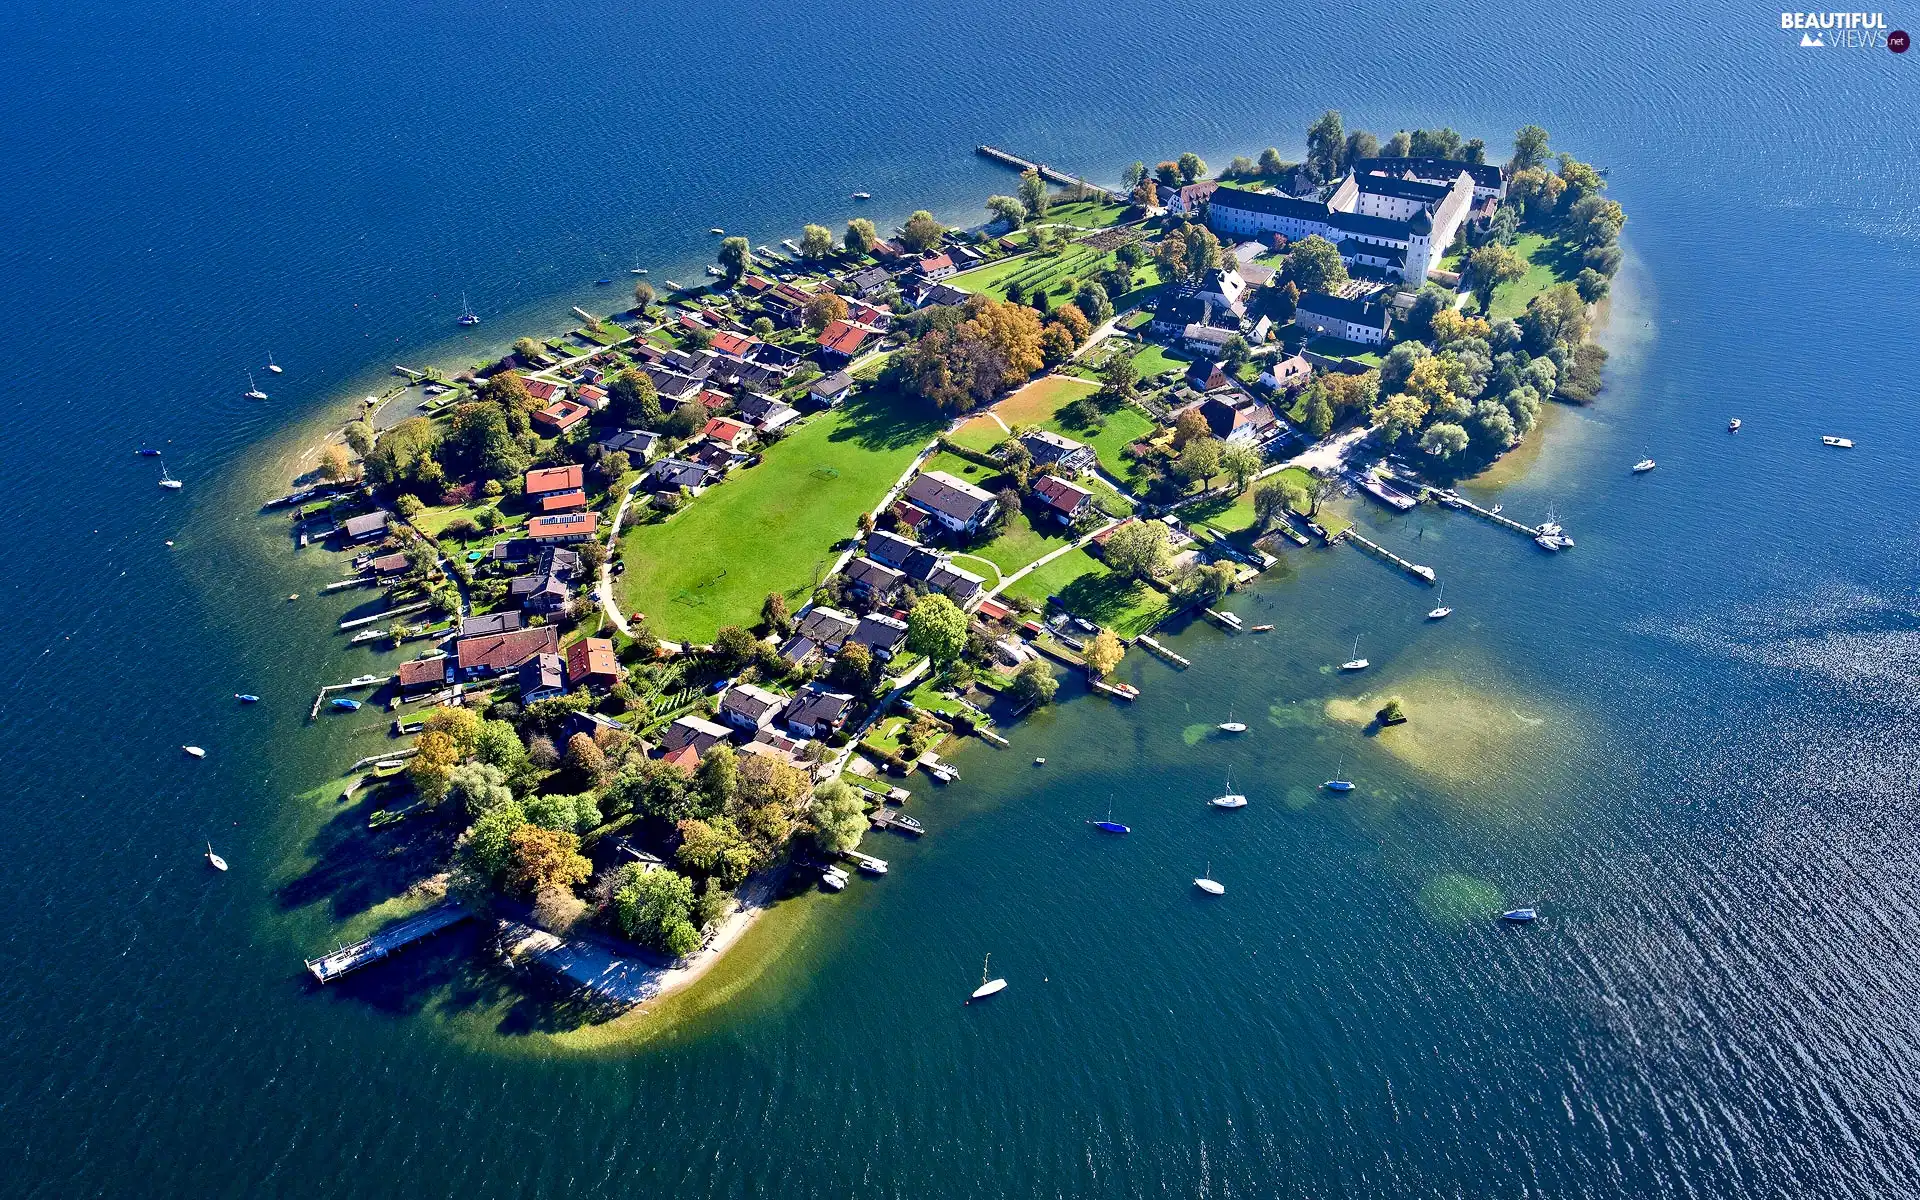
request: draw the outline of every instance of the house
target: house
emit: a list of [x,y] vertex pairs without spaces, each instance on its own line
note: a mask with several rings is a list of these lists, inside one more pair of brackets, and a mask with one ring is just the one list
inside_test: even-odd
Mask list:
[[853,706],[854,699],[852,695],[810,687],[795,696],[784,714],[784,722],[789,733],[798,738],[816,738],[829,736],[843,726]]
[[851,641],[866,646],[875,658],[882,659],[891,658],[898,648],[903,644],[907,634],[907,626],[905,621],[884,614],[874,613],[862,617]]
[[846,281],[858,297],[865,298],[878,294],[886,289],[891,280],[891,276],[885,268],[874,266],[856,272],[849,276]]
[[876,335],[872,329],[843,320],[836,320],[827,326],[818,339],[822,357],[844,363],[854,357],[868,338]]
[[359,543],[377,540],[385,537],[388,531],[390,515],[382,509],[347,519],[342,528],[345,536],[350,542]]
[[1471,177],[1475,199],[1504,199],[1508,185],[1500,168],[1490,164],[1471,164],[1448,159],[1403,157],[1399,158],[1376,157],[1354,160],[1350,169],[1362,176],[1376,174],[1392,175],[1431,182],[1449,182],[1463,171]]
[[503,611],[494,613],[466,617],[461,622],[457,634],[459,638],[479,637],[514,631],[524,627],[524,617],[519,611]]
[[1277,391],[1289,391],[1310,381],[1312,373],[1312,367],[1301,354],[1296,353],[1284,359],[1271,360],[1260,376],[1260,383]]
[[404,552],[395,552],[371,558],[366,568],[378,577],[386,577],[404,573],[410,569],[412,563]]
[[845,401],[852,388],[853,381],[851,375],[844,371],[838,371],[818,379],[810,386],[808,394],[810,401],[822,408],[835,408]]
[[1064,479],[1044,475],[1033,483],[1033,493],[1062,524],[1070,525],[1093,507],[1094,501],[1092,491]]
[[901,528],[917,537],[924,526],[933,520],[932,515],[924,509],[904,499],[898,499],[889,507],[889,513]]
[[1168,212],[1186,215],[1191,215],[1198,212],[1201,205],[1208,201],[1219,186],[1218,181],[1203,181],[1172,189],[1161,188],[1162,201]]
[[603,412],[609,407],[610,402],[606,392],[600,388],[592,385],[583,384],[575,388],[573,398],[594,413]]
[[751,426],[726,418],[713,418],[708,421],[702,431],[702,436],[731,450],[739,450],[752,440],[754,431]]
[[963,610],[971,610],[984,594],[985,587],[983,578],[954,565],[943,555],[927,575],[926,582],[933,589],[943,593]]
[[1200,403],[1199,410],[1216,438],[1233,445],[1257,446],[1263,444],[1282,430],[1277,417],[1270,407],[1241,392],[1232,391],[1210,396]]
[[691,750],[696,760],[715,745],[727,741],[731,731],[726,727],[696,716],[684,716],[672,721],[661,739],[661,747],[670,755],[685,750]]
[[906,489],[905,498],[929,512],[946,528],[957,533],[976,534],[992,517],[998,506],[992,494],[942,471],[927,471],[918,475]]
[[800,618],[795,629],[796,636],[806,639],[816,646],[837,651],[846,638],[852,635],[858,624],[858,618],[830,607],[816,605],[805,612]]
[[538,615],[552,615],[563,610],[571,598],[570,582],[567,577],[551,572],[539,572],[518,577],[510,581],[508,598],[525,612]]
[[403,698],[428,690],[437,690],[445,686],[448,680],[448,668],[454,661],[444,654],[400,663],[397,674],[397,686]]
[[738,403],[737,410],[740,417],[751,422],[763,434],[776,431],[798,420],[800,416],[798,410],[771,396],[756,392],[749,394]]
[[558,652],[558,630],[552,626],[540,626],[481,636],[458,639],[455,648],[455,668],[460,678],[470,680],[514,670],[531,657],[541,653],[553,654]]
[[885,333],[891,328],[893,317],[891,310],[885,307],[878,307],[865,303],[857,302],[849,306],[848,320],[854,324],[865,326],[881,333]]
[[670,408],[675,404],[692,396],[701,388],[705,374],[695,376],[662,364],[644,364],[641,369],[653,383],[663,408]]
[[[598,741],[601,734],[614,732],[625,733],[629,731],[627,725],[601,714],[590,711],[578,711],[567,714],[560,727],[564,738],[570,739],[574,734],[584,733],[591,739]],[[569,680],[574,682],[569,671]]]
[[695,745],[689,744],[676,749],[667,750],[662,756],[661,761],[672,766],[687,778],[691,779],[696,775],[700,764],[701,752]]
[[517,673],[521,704],[527,704],[564,695],[566,690],[565,663],[557,653],[540,653],[532,656],[521,665]]
[[702,464],[676,458],[668,458],[659,461],[647,472],[646,481],[650,490],[676,492],[683,488],[697,494],[718,480],[719,473],[712,468]]
[[[1326,200],[1313,200],[1234,188],[1218,188],[1207,205],[1207,223],[1216,234],[1237,239],[1265,238],[1277,233],[1292,242],[1316,235],[1334,244],[1350,267],[1370,268],[1418,287],[1435,270],[1463,224],[1471,215],[1482,184],[1463,162],[1441,166],[1361,168],[1343,178]],[[1409,160],[1375,160],[1361,163],[1402,163]],[[1419,178],[1417,170],[1434,178]]]
[[565,466],[532,470],[525,475],[525,494],[531,499],[537,499],[546,495],[580,491],[584,485],[584,468],[576,463]]
[[597,528],[598,514],[587,512],[536,516],[531,518],[528,524],[528,536],[541,545],[578,543],[592,538]]
[[878,604],[888,603],[899,592],[907,580],[903,572],[866,556],[850,561],[843,572],[857,595]]
[[866,555],[891,567],[903,568],[910,557],[920,548],[919,543],[895,533],[883,530],[874,530],[868,534],[864,546]]
[[778,652],[783,661],[791,668],[801,667],[820,654],[820,647],[809,638],[795,634],[781,645]]
[[1223,356],[1228,343],[1240,336],[1237,330],[1199,323],[1191,323],[1182,330],[1181,345],[1190,352],[1213,357]]
[[536,379],[524,379],[523,384],[530,398],[545,404],[564,396],[564,390],[561,385],[548,381]]
[[532,418],[533,424],[549,436],[556,436],[565,433],[587,417],[590,411],[586,405],[567,399],[560,399],[535,412]]
[[1035,428],[1021,435],[1020,441],[1036,467],[1056,466],[1073,474],[1091,468],[1095,461],[1095,452],[1090,446],[1048,430]]
[[931,283],[948,278],[957,272],[957,268],[952,258],[947,252],[921,258],[914,266],[915,273]]
[[1240,330],[1240,317],[1230,310],[1203,299],[1189,289],[1160,299],[1156,304],[1154,315],[1149,325],[1149,334],[1168,339],[1183,338],[1193,326],[1216,328],[1232,333]]
[[791,372],[799,366],[805,357],[794,350],[764,342],[758,345],[750,356],[752,362],[759,364],[783,375]]
[[723,476],[748,456],[717,441],[700,441],[691,444],[686,452],[686,461],[711,469],[718,476]]
[[721,355],[744,360],[761,341],[757,338],[724,330],[713,333],[708,347]]
[[733,397],[726,392],[711,388],[704,388],[696,394],[696,401],[710,413],[717,413],[727,409],[733,404]]
[[736,684],[728,689],[721,698],[717,714],[721,721],[737,729],[749,732],[755,732],[773,723],[779,711],[786,704],[786,697],[753,684]]
[[1301,297],[1294,316],[1294,327],[1310,337],[1330,337],[1367,345],[1384,345],[1390,324],[1390,305],[1310,293]]
[[583,686],[595,691],[604,691],[620,681],[622,674],[613,643],[610,639],[588,637],[575,642],[567,648],[567,678],[570,686],[577,687]]
[[539,497],[537,508],[540,513],[572,512],[586,509],[586,497],[582,490],[561,493],[554,493]]
[[625,430],[614,434],[602,440],[599,444],[605,453],[626,453],[633,463],[643,465],[650,462],[660,445],[663,436],[650,430]]
[[929,286],[923,286],[914,300],[915,307],[947,306],[964,304],[972,294],[957,287],[944,283],[934,283]]
[[1238,319],[1244,319],[1246,312],[1247,285],[1229,258],[1228,265],[1207,271],[1193,290],[1192,296],[1202,302],[1231,313]]

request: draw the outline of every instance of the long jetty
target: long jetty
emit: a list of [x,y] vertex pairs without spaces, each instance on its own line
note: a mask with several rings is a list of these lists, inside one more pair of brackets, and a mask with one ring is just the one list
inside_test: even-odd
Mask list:
[[1440,503],[1446,506],[1467,511],[1490,521],[1497,525],[1522,534],[1530,538],[1538,536],[1540,532],[1537,527],[1531,527],[1480,506],[1451,491],[1436,491],[1434,494]]
[[320,984],[325,984],[388,956],[416,942],[438,933],[469,918],[473,914],[457,902],[447,901],[388,927],[362,941],[307,962],[305,966]]
[[1432,568],[1414,563],[1359,534],[1350,527],[1335,535],[1332,541],[1350,540],[1358,546],[1371,552],[1431,586],[1437,578]]
[[1191,665],[1190,660],[1173,651],[1149,635],[1142,634],[1136,641],[1161,658],[1181,668],[1185,668]]
[[1023,172],[1030,170],[1036,171],[1044,180],[1064,186],[1084,188],[1107,201],[1113,201],[1113,191],[1043,164],[1030,161],[988,144],[981,144],[976,149],[976,153],[991,160]]
[[430,607],[430,601],[421,601],[390,609],[364,617],[344,620],[339,623],[339,630],[344,631],[361,627],[394,617],[425,610]]

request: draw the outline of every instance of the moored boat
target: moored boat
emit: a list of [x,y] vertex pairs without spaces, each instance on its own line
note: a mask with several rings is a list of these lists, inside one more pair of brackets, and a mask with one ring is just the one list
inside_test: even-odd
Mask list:
[[1224,885],[1211,878],[1211,866],[1209,861],[1206,868],[1206,872],[1203,876],[1195,878],[1193,882],[1196,888],[1209,895],[1223,895],[1225,891]]
[[1008,983],[1002,978],[990,978],[990,953],[983,963],[982,982],[970,994],[967,1003],[993,996],[1006,989]]
[[1353,657],[1340,665],[1340,670],[1352,672],[1366,669],[1370,664],[1369,660],[1358,656],[1358,646],[1359,636],[1356,635],[1352,652]]
[[217,871],[224,872],[229,871],[229,866],[222,856],[213,851],[209,841],[206,846],[205,858],[209,865]]
[[184,753],[191,757],[198,759],[206,756],[206,750],[198,746],[192,745],[182,745],[182,749]]
[[1632,466],[1632,472],[1637,474],[1649,472],[1654,469],[1657,465],[1656,461],[1650,457],[1641,460]]
[[347,711],[356,711],[362,706],[360,701],[343,697],[336,697],[329,701],[330,706],[336,710]]
[[1529,908],[1519,908],[1502,913],[1500,918],[1505,922],[1521,924],[1534,922],[1537,918],[1536,909]]
[[251,694],[235,694],[235,699],[241,703],[246,704],[250,704],[257,703],[261,697]]
[[1444,605],[1444,584],[1442,584],[1436,602],[1436,607],[1427,613],[1427,620],[1441,620],[1451,615],[1453,609]]

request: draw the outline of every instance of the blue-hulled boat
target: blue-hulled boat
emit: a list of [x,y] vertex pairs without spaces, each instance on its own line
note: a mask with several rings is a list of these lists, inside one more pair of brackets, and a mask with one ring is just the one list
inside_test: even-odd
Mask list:
[[1537,918],[1536,910],[1532,908],[1518,908],[1501,914],[1501,919],[1506,922],[1519,924],[1534,922]]
[[1089,820],[1087,823],[1104,832],[1123,835],[1130,833],[1130,828],[1124,824],[1116,822],[1111,819],[1111,806],[1106,820]]
[[161,451],[155,448],[143,447],[137,450],[136,455],[144,457],[157,457],[161,456]]
[[241,703],[248,704],[258,703],[260,698],[256,695],[248,694],[235,694],[235,699]]
[[358,710],[361,706],[361,702],[350,698],[334,698],[329,702],[332,707],[339,710],[350,711]]

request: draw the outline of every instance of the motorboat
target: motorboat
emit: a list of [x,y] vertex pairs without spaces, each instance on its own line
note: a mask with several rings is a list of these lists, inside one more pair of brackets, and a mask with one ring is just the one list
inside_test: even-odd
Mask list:
[[614,281],[609,277],[604,277],[594,281],[595,286],[602,286],[609,285]]
[[1740,419],[1736,417],[1729,420],[1727,427],[1729,432],[1735,432],[1740,429],[1742,423]]
[[235,694],[235,699],[241,703],[248,704],[258,703],[260,698],[259,696],[251,694]]
[[1207,865],[1206,872],[1202,877],[1195,878],[1193,882],[1196,888],[1209,895],[1223,895],[1225,891],[1224,885],[1210,878],[1210,860]]
[[725,275],[724,269],[716,265],[709,265],[706,269],[706,273],[711,277],[719,278]]
[[1503,510],[1503,504],[1495,503],[1488,511],[1493,515],[1500,515]]
[[1442,583],[1435,607],[1427,613],[1427,620],[1441,620],[1451,615],[1453,609],[1444,605],[1444,585]]
[[163,465],[161,478],[158,482],[158,486],[164,489],[178,490],[183,487],[182,482],[172,477]]
[[1827,446],[1839,448],[1853,448],[1854,443],[1848,438],[1827,435],[1823,435],[1821,441]]
[[871,193],[863,191],[852,193],[852,199],[858,201],[866,201],[871,199]]
[[709,231],[711,235],[718,236],[722,235],[726,232],[723,227],[711,227]]
[[366,686],[382,682],[382,677],[369,674],[363,674],[351,680],[349,686]]
[[1352,652],[1353,657],[1340,665],[1340,670],[1352,672],[1366,669],[1370,664],[1369,660],[1362,658],[1358,656],[1358,646],[1359,636],[1356,635]]
[[197,759],[201,759],[205,757],[207,752],[203,748],[193,745],[183,745],[181,748],[186,755]]
[[1510,923],[1521,924],[1534,922],[1537,918],[1537,913],[1535,909],[1529,907],[1510,910],[1501,914],[1501,920]]
[[336,697],[329,701],[330,706],[336,710],[347,711],[356,711],[363,706],[360,701],[344,697]]
[[1555,533],[1551,534],[1543,533],[1534,538],[1535,543],[1542,548],[1551,552],[1556,552],[1562,549],[1571,548],[1574,544],[1573,540],[1563,534]]
[[458,324],[465,327],[477,326],[482,321],[472,310],[465,293],[463,291],[462,300],[462,311],[457,320]]
[[1006,989],[1008,983],[1002,978],[990,978],[990,953],[983,963],[983,972],[981,984],[973,990],[968,999],[967,1003],[991,997]]
[[1254,625],[1250,628],[1250,632],[1257,633],[1265,633],[1270,632],[1275,628],[1272,623]]
[[246,399],[263,401],[269,398],[268,394],[258,388],[253,376],[249,370],[248,374],[249,384],[249,390],[244,393]]
[[1656,461],[1649,457],[1641,460],[1632,466],[1632,472],[1637,474],[1649,472],[1654,469],[1657,465]]
[[847,885],[849,878],[845,872],[833,867],[823,869],[821,881],[824,886],[833,891],[843,890]]
[[1047,760],[1043,757],[1036,757],[1033,761],[1033,766],[1044,766]]
[[229,866],[222,856],[213,851],[209,841],[206,846],[205,858],[209,865],[214,869],[221,872],[229,871]]

